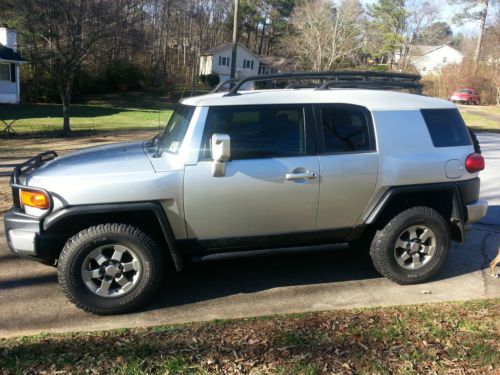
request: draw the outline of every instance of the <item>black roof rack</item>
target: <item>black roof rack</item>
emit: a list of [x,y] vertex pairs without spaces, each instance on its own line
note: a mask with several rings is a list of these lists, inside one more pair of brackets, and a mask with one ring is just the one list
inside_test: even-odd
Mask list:
[[268,82],[268,87],[271,81],[296,80],[316,80],[317,83],[308,83],[300,82],[287,84],[283,88],[296,88],[315,87],[320,90],[324,90],[336,87],[341,88],[357,88],[380,89],[409,89],[420,95],[422,87],[420,83],[421,76],[417,74],[370,71],[327,71],[325,72],[295,72],[252,76],[241,79],[235,84],[235,80],[226,81],[218,85],[213,92],[218,92],[221,87],[226,84],[235,85],[229,89],[225,96],[229,96],[238,95],[238,91],[245,83],[252,82],[260,82],[264,81]]
[[[235,86],[234,85],[238,82],[241,80],[239,79],[230,79],[220,82],[211,92],[211,93],[215,93],[219,92],[228,91],[231,89],[231,85]],[[227,88],[224,86],[228,86]]]

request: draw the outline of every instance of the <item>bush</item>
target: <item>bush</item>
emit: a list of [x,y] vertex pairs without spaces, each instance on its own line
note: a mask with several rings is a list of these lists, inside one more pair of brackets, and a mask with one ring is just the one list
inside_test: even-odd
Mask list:
[[440,75],[430,75],[423,78],[422,81],[424,88],[423,93],[426,95],[448,99],[451,93],[456,89],[460,87],[469,87],[477,90],[481,96],[481,104],[496,104],[497,87],[500,87],[500,71],[497,66],[493,65],[479,64],[475,64],[471,61],[465,61],[461,64],[457,64],[449,65],[443,68]]
[[203,84],[205,84],[212,88],[219,84],[220,80],[220,77],[216,74],[209,74],[207,75],[200,75],[199,77],[199,81]]

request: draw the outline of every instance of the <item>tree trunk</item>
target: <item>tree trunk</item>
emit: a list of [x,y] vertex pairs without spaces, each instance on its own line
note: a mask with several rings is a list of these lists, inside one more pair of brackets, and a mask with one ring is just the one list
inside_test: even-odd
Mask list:
[[480,23],[480,33],[479,33],[476,45],[474,56],[474,63],[476,63],[477,64],[479,60],[481,47],[484,31],[488,8],[489,2],[489,0],[484,0],[483,7],[481,14]]
[[70,100],[71,102],[70,94],[67,92],[63,94],[61,94],[62,103],[63,107],[63,133],[67,134],[71,132],[70,123],[70,112],[69,114],[70,108]]

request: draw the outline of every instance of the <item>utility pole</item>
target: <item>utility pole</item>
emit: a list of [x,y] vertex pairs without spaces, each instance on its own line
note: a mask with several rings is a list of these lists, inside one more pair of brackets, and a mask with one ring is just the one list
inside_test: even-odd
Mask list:
[[231,62],[230,79],[234,79],[235,78],[236,68],[237,48],[238,36],[238,12],[239,0],[234,0],[234,6],[233,25],[232,48]]

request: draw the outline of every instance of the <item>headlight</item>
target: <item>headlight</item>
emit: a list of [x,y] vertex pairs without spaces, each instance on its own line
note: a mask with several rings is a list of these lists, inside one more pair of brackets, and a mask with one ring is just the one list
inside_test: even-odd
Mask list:
[[42,209],[49,209],[49,197],[44,193],[40,191],[20,190],[20,200],[22,205]]

